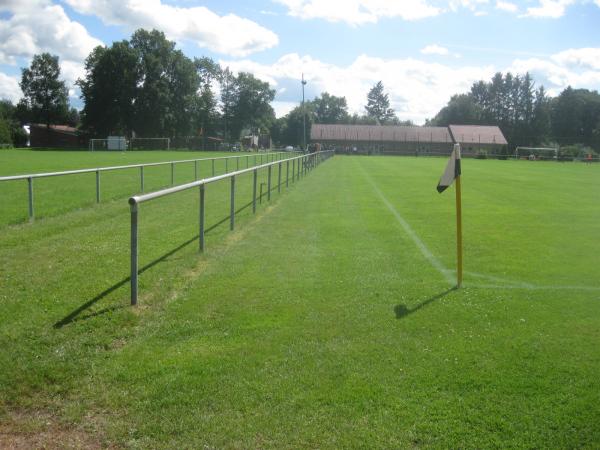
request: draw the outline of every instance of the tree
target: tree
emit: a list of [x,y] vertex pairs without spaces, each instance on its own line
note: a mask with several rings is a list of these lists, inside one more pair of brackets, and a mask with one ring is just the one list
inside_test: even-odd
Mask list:
[[27,111],[29,121],[43,123],[47,125],[64,122],[68,113],[68,92],[64,81],[60,80],[59,58],[48,53],[44,53],[34,56],[29,68],[23,68],[20,86],[24,96],[20,103],[23,110]]
[[430,125],[437,126],[447,126],[452,124],[476,125],[481,123],[482,109],[477,103],[474,96],[470,94],[453,95],[447,105],[439,111],[437,115],[429,123]]
[[268,83],[255,78],[252,74],[241,71],[235,79],[235,89],[233,93],[231,135],[237,139],[244,128],[249,128],[253,131],[270,129],[275,119],[274,111],[270,104],[273,100],[275,96],[275,90],[271,89]]
[[194,109],[194,98],[199,86],[199,80],[194,63],[180,51],[175,49],[175,43],[166,39],[164,33],[156,30],[148,31],[140,29],[133,34],[130,42],[132,47],[136,52],[138,68],[140,73],[134,106],[134,130],[140,135],[146,137],[153,137],[183,135],[189,133],[191,125],[191,114]]
[[200,88],[195,98],[193,113],[193,120],[195,128],[204,138],[210,135],[216,135],[218,118],[217,107],[217,100],[212,90],[212,84],[218,81],[221,74],[220,66],[210,58],[206,57],[194,58],[194,64],[199,78]]
[[312,102],[315,123],[329,124],[344,123],[349,119],[347,103],[345,97],[338,97],[331,95],[324,91],[321,96],[315,98]]
[[79,79],[77,83],[81,90],[81,96],[84,101],[84,107],[82,111],[82,121],[83,127],[90,131],[93,135],[103,137],[110,135],[129,135],[133,127],[134,112],[137,84],[140,78],[140,73],[137,63],[137,56],[135,51],[126,40],[113,43],[111,47],[98,46],[90,54],[85,62],[86,75],[84,79]]
[[301,104],[297,106],[284,117],[276,121],[274,126],[275,132],[274,140],[285,145],[299,146],[303,144],[303,122],[304,112],[306,112],[306,123],[307,133],[308,133],[316,116],[314,111],[315,105],[312,101],[308,101],[304,103],[304,111]]
[[95,135],[103,137],[112,134],[128,135],[134,131],[140,136],[148,137],[180,136],[189,134],[195,127],[195,115],[199,107],[197,98],[200,82],[196,64],[175,48],[175,43],[167,40],[164,34],[156,30],[148,31],[140,29],[133,34],[130,41],[125,40],[113,43],[111,47],[96,47],[86,60],[86,77],[78,81],[85,105],[82,112],[83,126]]
[[380,80],[369,92],[367,98],[367,105],[365,108],[367,116],[373,119],[380,124],[384,124],[392,120],[395,115],[394,110],[390,108],[389,98],[388,94],[384,93],[384,86]]
[[10,127],[8,123],[5,119],[1,118],[0,119],[0,144],[12,144],[12,139]]
[[229,141],[230,130],[233,120],[233,115],[237,93],[236,92],[237,86],[235,77],[228,67],[221,71],[218,81],[219,81],[221,93],[221,104],[223,123],[223,137],[225,141]]

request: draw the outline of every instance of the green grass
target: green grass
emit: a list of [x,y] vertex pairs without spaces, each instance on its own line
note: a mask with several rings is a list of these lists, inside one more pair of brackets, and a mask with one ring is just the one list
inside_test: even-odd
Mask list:
[[[140,275],[140,306],[128,306],[128,209],[124,198],[27,224],[4,227],[0,243],[0,398],[11,435],[45,429],[24,419],[41,411],[60,422],[60,428],[86,433],[102,444],[133,448],[329,448],[352,447],[397,448],[413,447],[462,448],[597,448],[600,443],[600,361],[599,204],[599,165],[467,160],[463,161],[465,288],[452,290],[455,262],[453,189],[439,196],[434,189],[446,161],[438,158],[336,157],[260,207],[255,217],[248,207],[238,214],[233,234],[225,222],[207,233],[207,253],[197,254],[197,192],[188,192],[140,205],[140,265],[152,265]],[[228,182],[207,187],[208,226],[228,216]],[[239,207],[250,201],[251,177],[236,182]]]
[[[0,176],[55,172],[80,169],[206,158],[228,156],[248,156],[248,160],[241,158],[239,162],[219,160],[215,162],[215,173],[219,174],[239,168],[245,168],[247,163],[253,166],[255,156],[260,162],[260,155],[244,153],[177,151],[140,151],[118,152],[60,151],[19,149],[0,151]],[[54,177],[34,179],[34,206],[36,218],[55,216],[79,208],[92,206],[96,201],[96,186],[95,173],[88,173]],[[0,225],[20,223],[28,220],[28,191],[27,180],[0,181],[0,196],[3,200],[0,206]],[[101,202],[127,197],[140,191],[140,172],[138,168],[101,172]],[[171,165],[144,168],[144,177],[145,191],[157,190],[171,185]],[[174,184],[180,184],[194,180],[194,163],[175,164],[174,175]],[[206,177],[212,175],[212,162],[198,164],[198,177]]]

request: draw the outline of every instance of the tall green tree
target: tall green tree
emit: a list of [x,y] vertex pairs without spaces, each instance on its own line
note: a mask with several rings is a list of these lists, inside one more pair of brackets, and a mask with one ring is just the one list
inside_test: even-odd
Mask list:
[[368,117],[373,118],[377,123],[382,124],[390,122],[395,116],[394,110],[390,106],[389,98],[388,94],[384,92],[384,87],[381,80],[369,91],[367,98],[367,104],[365,108]]
[[59,57],[47,53],[34,55],[29,68],[22,68],[20,87],[24,95],[20,103],[23,110],[27,111],[29,121],[43,123],[47,125],[65,122],[68,114],[68,91],[64,81],[60,79]]
[[189,133],[191,125],[191,113],[194,107],[194,98],[199,86],[199,80],[194,63],[180,51],[175,49],[175,43],[166,39],[164,33],[156,30],[149,31],[140,29],[133,34],[130,42],[137,55],[139,69],[141,76],[138,82],[134,107],[134,128],[137,134],[146,137],[175,136]]
[[316,97],[312,102],[312,109],[314,116],[314,122],[324,124],[334,124],[347,122],[349,117],[347,102],[345,97],[337,97],[326,92],[323,92],[320,97]]
[[195,58],[194,62],[199,79],[200,87],[195,99],[193,119],[196,134],[200,134],[204,137],[216,135],[217,130],[218,121],[217,100],[212,88],[213,83],[217,83],[221,74],[221,69],[219,65],[210,58],[206,57]]
[[84,107],[82,111],[82,125],[94,135],[103,138],[109,135],[129,135],[133,129],[134,111],[138,83],[142,75],[139,67],[137,54],[127,40],[113,43],[111,47],[98,46],[90,54],[85,62],[86,77],[77,81],[81,91],[81,96],[84,102]]
[[233,98],[233,105],[231,131],[231,136],[236,139],[240,136],[242,129],[249,128],[254,132],[261,130],[269,130],[275,119],[274,111],[270,104],[274,100],[275,94],[275,90],[270,88],[269,83],[259,80],[249,73],[244,72],[240,72],[235,79],[235,88]]
[[452,96],[446,107],[443,107],[434,118],[427,124],[435,126],[447,126],[451,124],[476,125],[481,123],[483,113],[482,108],[477,102],[474,95],[470,94],[460,94]]
[[[228,142],[230,141],[231,133],[231,128],[233,124],[233,117],[235,109],[235,104],[237,96],[237,87],[236,78],[227,66],[226,68],[222,70],[219,76],[221,108],[223,131],[222,131],[224,140]],[[235,139],[239,138],[239,135],[233,138]]]

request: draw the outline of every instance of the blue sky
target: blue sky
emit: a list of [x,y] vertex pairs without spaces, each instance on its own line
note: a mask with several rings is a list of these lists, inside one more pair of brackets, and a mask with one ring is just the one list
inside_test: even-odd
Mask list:
[[0,97],[17,101],[21,94],[18,85],[21,67],[28,65],[33,55],[45,51],[60,55],[63,75],[71,89],[72,104],[82,107],[74,81],[83,74],[83,61],[93,47],[129,37],[137,27],[162,29],[189,56],[209,56],[235,71],[249,71],[272,84],[277,91],[274,107],[280,117],[301,100],[300,78],[302,71],[308,80],[306,95],[311,98],[325,91],[347,98],[351,112],[362,112],[368,89],[381,79],[399,116],[420,123],[436,114],[453,94],[467,91],[474,81],[490,78],[496,71],[529,72],[555,96],[568,85],[598,90],[600,84],[600,0],[528,0],[520,1],[482,0],[272,0],[253,1],[139,0],[0,0]]

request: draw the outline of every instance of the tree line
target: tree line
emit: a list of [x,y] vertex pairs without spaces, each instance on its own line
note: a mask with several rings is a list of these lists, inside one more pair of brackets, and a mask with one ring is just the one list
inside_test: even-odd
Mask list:
[[[297,106],[284,116],[276,119],[271,105],[276,91],[267,83],[246,72],[235,74],[207,57],[189,59],[160,31],[139,29],[129,39],[94,48],[85,61],[85,76],[77,80],[84,106],[81,112],[70,106],[66,84],[60,77],[59,58],[47,53],[35,55],[29,67],[23,68],[20,85],[24,96],[16,106],[7,100],[0,101],[0,143],[11,142],[18,146],[25,144],[26,138],[21,126],[25,123],[66,124],[82,128],[92,137],[104,138],[109,135],[148,137],[163,137],[214,136],[233,143],[245,133],[270,133],[276,144],[297,146],[309,141],[312,123],[333,124],[414,125],[409,121],[401,121],[390,106],[390,100],[381,80],[369,90],[363,114],[349,113],[346,98],[325,93]],[[549,97],[543,86],[537,87],[530,74],[515,75],[496,73],[491,80],[475,82],[468,93],[455,95],[426,125],[443,126],[454,124],[500,126],[512,149],[516,146],[550,146],[575,144],[600,150],[600,95],[594,90],[566,88],[555,98]]]
[[229,142],[236,142],[243,133],[270,133],[277,144],[299,146],[302,142],[303,122],[306,121],[306,143],[310,134],[310,125],[314,123],[393,124],[401,123],[390,106],[389,99],[381,82],[377,83],[369,93],[364,115],[349,114],[346,99],[325,93],[320,96],[297,107],[284,117],[276,119],[271,103],[275,96],[275,90],[267,83],[246,72],[234,74],[208,57],[189,59],[160,31],[139,29],[129,39],[94,48],[85,61],[85,76],[77,80],[84,106],[80,112],[70,106],[65,81],[60,79],[59,57],[45,53],[34,56],[30,67],[22,69],[21,88],[24,98],[15,106],[7,100],[0,103],[0,142],[12,141],[17,145],[23,145],[26,139],[21,125],[26,123],[55,124],[67,124],[80,127],[92,137],[104,138],[109,135],[119,135],[145,137],[164,137],[215,136]]
[[498,125],[509,142],[510,150],[517,146],[585,147],[600,151],[600,96],[597,91],[568,87],[555,97],[549,97],[543,86],[536,88],[535,83],[529,73],[521,76],[509,73],[496,73],[490,81],[478,81],[472,85],[470,93],[453,95],[447,105],[441,109],[433,119],[427,121],[427,125],[444,126],[451,124],[480,125]]

